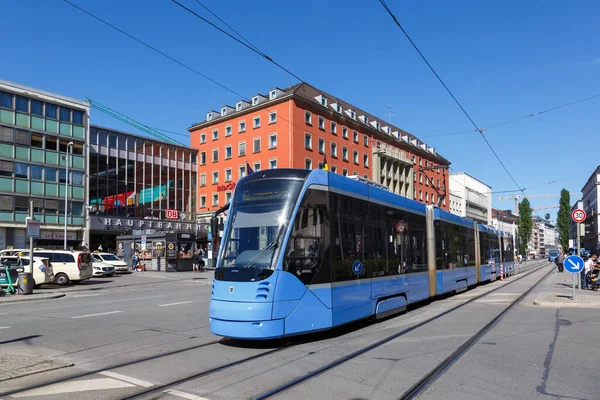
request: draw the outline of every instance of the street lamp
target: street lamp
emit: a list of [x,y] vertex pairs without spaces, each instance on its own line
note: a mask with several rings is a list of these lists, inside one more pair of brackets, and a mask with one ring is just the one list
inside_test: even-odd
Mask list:
[[66,168],[66,178],[65,199],[64,222],[64,250],[67,250],[67,231],[68,201],[69,177],[69,168],[70,158],[69,149],[71,149],[71,153],[72,155],[72,150],[74,143],[70,141],[67,145]]

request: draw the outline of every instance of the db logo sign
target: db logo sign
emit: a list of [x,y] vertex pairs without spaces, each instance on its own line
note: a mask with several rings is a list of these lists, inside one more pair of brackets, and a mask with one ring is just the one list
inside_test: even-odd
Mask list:
[[169,219],[174,219],[174,220],[178,219],[179,213],[177,210],[173,210],[167,209],[166,212],[166,218]]

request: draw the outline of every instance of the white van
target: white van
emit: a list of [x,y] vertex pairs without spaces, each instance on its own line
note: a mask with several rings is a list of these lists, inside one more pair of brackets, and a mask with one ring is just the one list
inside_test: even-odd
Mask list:
[[110,253],[94,252],[92,254],[94,258],[103,263],[109,264],[115,267],[115,272],[131,272],[126,262],[125,262],[115,255]]
[[60,250],[41,250],[33,252],[35,257],[49,258],[54,275],[54,282],[60,285],[67,285],[70,281],[77,283],[92,278],[93,274],[92,263],[92,258],[90,252]]

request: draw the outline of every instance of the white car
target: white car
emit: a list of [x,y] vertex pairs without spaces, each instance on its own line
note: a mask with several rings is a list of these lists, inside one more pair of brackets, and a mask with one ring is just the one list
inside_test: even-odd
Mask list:
[[98,258],[94,257],[93,258],[93,262],[92,266],[93,270],[93,276],[96,277],[110,277],[114,275],[115,273],[115,268],[114,266],[98,260]]
[[[33,274],[34,287],[38,288],[43,284],[53,283],[54,278],[53,269],[48,259],[41,257],[34,257]],[[23,272],[26,266],[28,266],[30,261],[28,257],[10,256],[0,256],[0,265],[7,266],[11,269],[15,269],[19,272]],[[17,281],[12,283],[17,284]]]
[[53,269],[55,283],[62,286],[66,285],[70,282],[78,283],[91,278],[93,274],[92,271],[92,258],[89,252],[61,250],[41,250],[33,252],[35,257],[40,257],[49,259]]
[[116,272],[131,272],[126,262],[125,262],[115,255],[110,253],[92,253],[92,256],[99,261],[114,266]]

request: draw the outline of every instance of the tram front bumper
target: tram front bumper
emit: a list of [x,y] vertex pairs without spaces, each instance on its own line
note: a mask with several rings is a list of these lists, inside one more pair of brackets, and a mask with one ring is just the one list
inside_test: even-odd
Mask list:
[[209,307],[210,329],[212,333],[220,336],[243,339],[262,339],[275,338],[284,336],[284,319],[272,319],[273,302],[240,302],[216,300],[212,299]]

